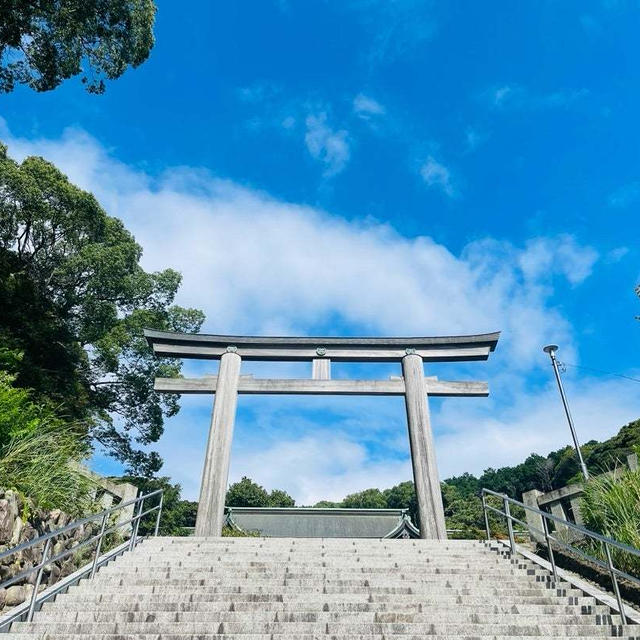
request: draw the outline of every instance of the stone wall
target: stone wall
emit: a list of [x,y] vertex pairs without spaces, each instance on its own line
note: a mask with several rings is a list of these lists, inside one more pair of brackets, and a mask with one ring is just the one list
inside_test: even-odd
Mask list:
[[[72,518],[59,510],[45,511],[34,508],[33,504],[14,491],[0,489],[0,552],[52,531],[63,527],[71,522]],[[88,545],[84,549],[46,567],[42,577],[41,590],[51,585],[70,574],[89,561],[93,545]],[[28,568],[40,563],[43,545],[38,545],[13,554],[0,561],[0,583]],[[6,588],[0,589],[0,611],[8,609],[21,603],[30,597],[36,577],[36,571],[29,576]],[[99,532],[100,522],[87,524],[54,538],[52,542],[52,555],[56,555],[75,546],[80,542]]]

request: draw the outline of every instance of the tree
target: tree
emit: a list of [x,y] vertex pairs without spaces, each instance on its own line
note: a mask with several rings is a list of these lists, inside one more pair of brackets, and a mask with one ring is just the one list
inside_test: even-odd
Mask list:
[[407,509],[411,519],[415,526],[420,526],[417,502],[414,483],[411,481],[407,481],[398,484],[391,488],[387,489],[383,492],[387,508],[394,508]]
[[226,497],[226,506],[235,507],[265,507],[269,506],[269,495],[264,488],[245,476],[240,481],[230,485]]
[[[159,531],[159,535],[178,536],[184,536],[189,534],[189,528],[194,526],[198,503],[181,499],[181,485],[172,483],[168,477],[160,477],[150,478],[126,476],[118,479],[137,486],[139,490],[138,496],[148,494],[159,489],[163,489],[163,503]],[[155,511],[140,520],[139,534],[144,536],[154,534],[157,511]],[[144,502],[144,511],[159,504],[159,496],[153,496]]]
[[227,491],[225,505],[232,507],[295,507],[295,500],[286,492],[279,489],[275,489],[268,493],[264,488],[253,481],[245,475],[240,481],[230,485]]
[[153,0],[10,0],[0,0],[0,92],[11,92],[17,84],[24,84],[40,92],[54,89],[64,80],[82,73],[82,81],[90,93],[102,93],[105,89],[104,79],[119,78],[129,66],[136,67],[146,60],[154,43],[152,30],[156,8]]
[[5,306],[0,318],[0,352],[22,354],[18,362],[12,361],[17,386],[33,389],[35,396],[53,402],[67,419],[84,421],[93,438],[124,463],[131,474],[150,475],[162,466],[158,453],[136,450],[135,443],[147,445],[158,440],[163,431],[164,417],[175,415],[180,407],[175,397],[153,391],[154,376],[179,376],[180,362],[154,358],[141,332],[144,327],[177,331],[198,331],[204,319],[202,312],[171,305],[182,277],[171,269],[148,274],[139,264],[142,250],[120,220],[107,215],[92,195],[77,188],[55,167],[41,158],[31,157],[19,164],[7,157],[6,148],[0,144],[0,296]]
[[384,496],[380,490],[376,488],[371,488],[360,492],[347,495],[342,502],[342,506],[346,508],[386,508],[387,504]]
[[277,489],[273,489],[269,495],[269,507],[295,507],[295,501],[287,492]]

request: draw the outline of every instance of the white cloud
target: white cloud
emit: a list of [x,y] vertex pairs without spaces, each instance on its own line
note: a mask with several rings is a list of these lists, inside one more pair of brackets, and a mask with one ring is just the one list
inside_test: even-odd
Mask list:
[[452,198],[457,196],[457,192],[453,185],[451,173],[448,168],[436,160],[433,156],[429,156],[420,169],[420,173],[423,179],[428,186],[440,189],[443,193]]
[[617,190],[610,194],[608,201],[609,206],[616,208],[625,208],[639,201],[640,199],[640,182],[632,182],[617,189]]
[[[206,331],[224,333],[313,333],[344,331],[363,334],[432,335],[504,330],[498,349],[489,362],[433,371],[444,377],[489,377],[493,396],[489,399],[455,399],[433,403],[439,462],[443,475],[516,461],[531,450],[546,451],[566,441],[561,411],[552,408],[553,389],[541,389],[532,382],[546,363],[540,346],[552,341],[562,345],[564,356],[576,361],[571,325],[553,299],[558,284],[577,286],[588,277],[598,254],[570,236],[533,238],[522,246],[494,239],[474,240],[457,254],[426,236],[406,238],[388,225],[347,220],[312,207],[287,203],[192,168],[173,168],[156,178],[118,162],[94,139],[82,131],[69,130],[59,139],[21,140],[0,126],[0,133],[13,157],[42,154],[66,172],[73,182],[95,193],[109,213],[122,218],[144,248],[143,263],[147,269],[176,268],[185,276],[178,303],[203,308],[207,314]],[[281,399],[241,398],[232,470],[234,480],[244,473],[271,487],[282,486],[306,503],[322,497],[338,497],[368,486],[385,486],[410,477],[402,406],[393,399],[297,399],[283,409]],[[196,497],[212,398],[183,398],[184,411],[168,422],[166,432],[157,447],[166,460],[165,472],[184,484],[186,496]],[[582,438],[605,436],[625,421],[637,416],[640,402],[617,386],[594,381],[585,387],[570,386],[570,397]],[[449,174],[428,173],[436,186],[445,188]],[[310,128],[329,129],[321,119]]]
[[344,169],[350,158],[350,150],[347,130],[334,130],[328,125],[326,112],[322,112],[316,115],[309,115],[306,119],[306,127],[305,142],[308,150],[312,157],[321,161],[325,166],[325,176],[329,177],[338,174]]
[[353,110],[360,118],[368,120],[375,116],[384,115],[386,111],[383,105],[374,99],[359,93],[354,99],[353,104]]
[[506,84],[489,89],[486,94],[489,104],[496,109],[524,109],[541,110],[559,108],[567,108],[584,99],[589,95],[588,89],[560,89],[547,93],[534,93],[522,86],[514,84]]

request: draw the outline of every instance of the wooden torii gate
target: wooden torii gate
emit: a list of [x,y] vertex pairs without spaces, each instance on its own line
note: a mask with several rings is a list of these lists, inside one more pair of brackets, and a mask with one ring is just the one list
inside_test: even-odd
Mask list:
[[[424,375],[424,362],[486,360],[497,345],[499,333],[464,336],[408,338],[262,337],[190,334],[145,330],[145,336],[157,357],[208,359],[220,360],[218,375],[199,378],[156,378],[155,391],[180,394],[216,394],[204,466],[196,524],[196,536],[219,536],[222,529],[232,441],[238,394],[367,395],[404,395],[405,401],[412,463],[422,538],[446,539],[446,529],[427,400],[428,396],[488,396],[488,383],[472,381],[443,381]],[[262,379],[240,374],[242,359],[250,361],[310,361],[312,365],[311,379]],[[392,377],[387,380],[365,380],[331,379],[331,360],[338,362],[401,362],[402,377]]]

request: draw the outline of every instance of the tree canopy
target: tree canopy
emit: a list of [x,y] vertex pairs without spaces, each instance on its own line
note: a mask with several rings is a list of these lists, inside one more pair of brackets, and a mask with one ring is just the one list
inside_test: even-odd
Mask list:
[[228,489],[226,496],[226,506],[235,507],[291,507],[295,506],[295,502],[293,498],[283,490],[275,489],[268,493],[264,488],[245,476],[238,482],[231,484]]
[[40,92],[53,89],[67,79],[79,74],[89,93],[102,93],[105,89],[105,79],[119,78],[129,66],[136,67],[147,59],[154,43],[153,26],[156,8],[153,0],[21,0],[0,0],[0,92],[11,92],[17,84],[24,84]]
[[154,376],[178,376],[181,366],[180,362],[154,358],[141,332],[144,327],[177,331],[198,331],[204,319],[202,312],[172,305],[181,280],[180,274],[170,269],[149,274],[140,265],[142,250],[120,220],[107,215],[93,196],[73,185],[55,166],[41,158],[31,156],[19,164],[8,157],[6,148],[0,145],[0,295],[5,307],[0,319],[0,365],[16,377],[16,386],[33,389],[34,395],[56,405],[60,414],[71,420],[83,420],[93,438],[124,463],[130,472],[146,476],[160,469],[161,461],[157,453],[140,451],[135,444],[147,445],[158,440],[163,431],[164,418],[175,414],[180,409],[175,397],[153,391]]

